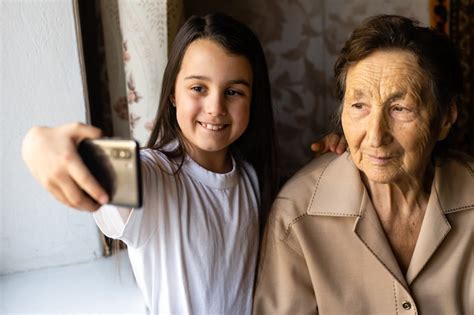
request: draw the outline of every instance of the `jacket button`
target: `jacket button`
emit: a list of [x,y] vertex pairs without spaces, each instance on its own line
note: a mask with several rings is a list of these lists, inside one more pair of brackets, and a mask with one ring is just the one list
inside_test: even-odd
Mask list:
[[404,303],[403,301],[402,307],[406,310],[410,310],[412,306],[410,302],[405,301]]

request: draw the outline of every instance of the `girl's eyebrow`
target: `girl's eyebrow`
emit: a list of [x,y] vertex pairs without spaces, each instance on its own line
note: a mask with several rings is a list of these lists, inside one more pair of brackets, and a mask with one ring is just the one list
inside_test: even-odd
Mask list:
[[[250,88],[251,86],[248,80],[242,79],[233,79],[235,80],[230,80],[226,82],[229,84],[242,84]],[[185,77],[184,80],[196,79],[201,80],[207,81],[211,81],[212,80],[208,77],[200,75],[192,75]]]

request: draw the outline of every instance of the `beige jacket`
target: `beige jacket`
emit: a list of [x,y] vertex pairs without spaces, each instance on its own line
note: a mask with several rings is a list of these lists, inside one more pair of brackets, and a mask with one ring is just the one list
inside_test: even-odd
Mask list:
[[329,154],[311,162],[287,183],[275,201],[263,244],[254,302],[253,314],[474,314],[474,163],[451,160],[436,168],[431,193],[415,250],[406,275],[402,273],[390,247],[367,192],[360,179],[359,173],[347,153],[339,157]]

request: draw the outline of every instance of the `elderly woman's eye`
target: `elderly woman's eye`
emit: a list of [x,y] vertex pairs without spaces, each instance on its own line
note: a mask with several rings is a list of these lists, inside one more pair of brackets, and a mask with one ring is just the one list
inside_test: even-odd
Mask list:
[[411,121],[416,118],[416,112],[413,110],[407,107],[399,105],[395,105],[390,108],[391,116],[396,119],[401,121],[405,121],[406,122]]
[[405,107],[401,106],[394,106],[392,109],[393,111],[398,112],[408,111],[409,110]]
[[353,108],[358,109],[362,109],[364,106],[364,104],[362,103],[355,103],[350,106]]
[[391,111],[394,113],[399,114],[412,114],[414,111],[410,108],[405,106],[399,105],[395,105],[391,107]]

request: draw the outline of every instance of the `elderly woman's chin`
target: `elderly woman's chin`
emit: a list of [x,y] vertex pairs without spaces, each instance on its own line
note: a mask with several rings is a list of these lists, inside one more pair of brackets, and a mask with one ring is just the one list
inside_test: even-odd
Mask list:
[[[373,183],[384,184],[395,184],[414,180],[422,183],[427,175],[426,171],[429,165],[429,159],[423,158],[422,154],[411,157],[413,158],[408,157],[401,153],[394,153],[389,156],[375,156],[372,154],[358,154],[358,152],[352,153],[351,151],[351,157],[355,165],[359,169],[363,179]],[[429,157],[431,150],[429,152],[425,152]]]
[[402,180],[407,174],[400,163],[394,159],[394,161],[387,161],[383,164],[373,164],[369,161],[365,160],[362,161],[361,165],[357,165],[357,167],[362,173],[365,178],[370,181],[375,183],[384,184],[392,184]]
[[403,179],[407,174],[406,170],[403,166],[403,162],[398,157],[384,158],[379,158],[368,155],[364,155],[362,158],[355,162],[356,166],[361,172],[363,176],[368,180],[372,182],[378,183],[385,184],[395,183]]

